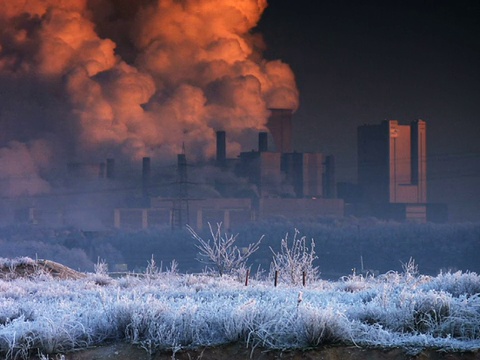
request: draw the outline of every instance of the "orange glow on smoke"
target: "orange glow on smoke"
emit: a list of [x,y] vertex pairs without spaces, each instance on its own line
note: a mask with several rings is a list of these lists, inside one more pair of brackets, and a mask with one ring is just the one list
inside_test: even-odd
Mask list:
[[[182,145],[195,149],[190,156],[201,158],[214,156],[215,131],[221,129],[228,133],[228,149],[240,151],[240,136],[248,129],[257,130],[264,129],[269,107],[298,108],[298,94],[294,76],[289,66],[279,60],[267,61],[257,52],[259,36],[251,33],[267,6],[266,0],[142,0],[127,9],[128,1],[98,0],[26,0],[20,1],[0,0],[0,76],[15,78],[17,84],[27,84],[33,79],[55,85],[55,89],[47,100],[46,116],[53,129],[62,128],[66,135],[52,142],[49,146],[64,146],[77,158],[96,159],[117,154],[136,160],[144,156],[167,158],[179,152]],[[25,109],[22,126],[35,123],[36,119]],[[30,140],[43,139],[43,134],[33,133]],[[14,126],[19,122],[12,119],[0,119]],[[58,94],[62,94],[63,102],[57,110]],[[49,96],[46,88],[40,96]]]

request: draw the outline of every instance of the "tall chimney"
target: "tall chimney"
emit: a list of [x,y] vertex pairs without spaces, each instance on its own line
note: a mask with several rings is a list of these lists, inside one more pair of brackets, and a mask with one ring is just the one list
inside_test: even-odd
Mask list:
[[108,158],[106,161],[106,178],[109,179],[114,179],[115,175],[115,162],[113,158]]
[[275,144],[276,152],[284,153],[288,153],[293,152],[293,143],[292,139],[293,135],[293,126],[292,122],[293,110],[291,109],[269,109],[271,113],[268,119],[267,123],[267,127],[272,135]]
[[216,134],[216,162],[217,166],[225,166],[226,158],[226,135],[225,131],[217,131]]
[[258,143],[258,151],[261,152],[267,152],[268,150],[268,133],[266,132],[259,132]]

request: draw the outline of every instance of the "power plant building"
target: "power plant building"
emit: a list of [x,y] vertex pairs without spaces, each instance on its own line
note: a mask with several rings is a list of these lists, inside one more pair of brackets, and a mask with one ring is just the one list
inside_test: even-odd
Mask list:
[[283,154],[282,160],[282,167],[286,175],[286,179],[288,183],[292,184],[295,193],[299,198],[308,197],[323,197],[325,192],[323,179],[325,171],[324,162],[324,155],[320,153],[297,153],[296,152]]
[[[385,121],[379,124],[359,126],[357,130],[358,149],[358,184],[349,187],[350,199],[336,193],[334,156],[321,153],[295,151],[292,140],[292,109],[270,109],[271,115],[267,123],[268,131],[258,132],[258,149],[238,154],[236,158],[227,158],[227,132],[220,130],[215,133],[216,149],[215,157],[203,163],[187,164],[188,153],[177,154],[176,172],[156,171],[149,157],[144,157],[139,165],[138,176],[128,173],[129,189],[120,191],[125,171],[112,157],[99,164],[70,163],[67,168],[67,185],[81,189],[82,184],[86,183],[101,191],[105,206],[95,210],[97,222],[113,227],[135,229],[156,226],[178,228],[188,224],[199,229],[205,227],[207,223],[222,223],[228,229],[253,221],[262,220],[272,217],[309,217],[322,216],[343,217],[345,213],[357,216],[370,216],[401,221],[446,221],[446,207],[428,203],[427,194],[427,166],[426,123],[422,119],[407,124],[401,124],[395,120]],[[88,219],[93,211],[84,212],[73,205],[79,203],[64,196],[58,210],[50,215],[39,206],[22,207],[15,215],[18,220],[34,224],[46,222],[68,225],[73,211]],[[209,181],[196,185],[195,175],[189,180],[190,167]],[[96,201],[100,195],[94,195]]]
[[[158,224],[179,226],[176,204],[181,201],[188,205],[183,207],[182,218],[189,219],[189,224],[201,230],[208,222],[213,223],[222,222],[226,228],[234,227],[249,222],[270,217],[315,216],[331,216],[340,217],[344,215],[344,203],[342,199],[334,198],[334,165],[333,156],[310,152],[305,153],[295,152],[293,148],[292,119],[293,110],[288,109],[270,109],[271,115],[267,124],[268,132],[258,132],[258,149],[247,152],[241,152],[236,159],[227,159],[226,153],[227,133],[222,130],[216,131],[216,156],[214,165],[223,171],[230,171],[240,178],[246,180],[252,190],[244,192],[242,197],[238,197],[238,192],[232,191],[232,185],[218,181],[213,185],[223,197],[189,198],[185,191],[176,198],[169,199],[160,197],[152,198],[150,209],[115,209],[114,227],[132,227],[132,222],[126,219],[135,219],[143,228]],[[159,216],[164,220],[159,222]],[[273,145],[268,142],[272,140]]]
[[358,182],[361,196],[359,201],[377,216],[381,215],[404,220],[414,220],[422,222],[427,221],[427,164],[426,141],[426,123],[422,120],[417,120],[407,125],[401,125],[395,120],[389,120],[377,125],[366,125],[358,127]]
[[240,154],[240,162],[237,169],[237,174],[248,178],[249,182],[257,187],[258,196],[261,197],[275,196],[275,193],[278,193],[278,187],[281,181],[282,176],[281,171],[281,154],[276,152],[267,152],[253,151],[251,152],[244,152]]

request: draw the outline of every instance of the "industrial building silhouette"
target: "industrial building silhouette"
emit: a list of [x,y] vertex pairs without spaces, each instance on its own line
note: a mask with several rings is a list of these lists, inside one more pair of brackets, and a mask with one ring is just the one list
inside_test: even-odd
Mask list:
[[371,213],[383,213],[391,217],[403,217],[408,220],[418,220],[424,222],[427,218],[427,164],[426,141],[426,122],[419,119],[407,125],[399,125],[398,121],[390,120],[377,125],[366,125],[358,127],[358,181],[361,191],[361,203],[369,206]]
[[448,217],[446,205],[429,203],[427,199],[427,151],[426,122],[422,120],[416,120],[408,124],[401,124],[396,120],[385,120],[379,124],[371,125],[362,125],[357,128],[358,183],[354,186],[347,186],[338,183],[339,196],[345,200],[347,204],[346,213],[361,217],[366,216],[371,216],[383,219],[391,219],[401,221],[432,222],[446,222]]
[[[160,225],[170,225],[174,228],[184,226],[187,218],[189,224],[200,229],[211,223],[221,222],[225,228],[234,227],[245,223],[275,216],[279,217],[306,216],[329,216],[342,217],[344,213],[344,201],[335,197],[334,156],[313,152],[305,153],[295,152],[293,146],[293,111],[289,109],[270,109],[271,114],[267,123],[268,132],[263,131],[258,133],[258,149],[247,152],[241,152],[235,159],[228,159],[226,146],[228,134],[222,130],[216,131],[216,157],[213,164],[222,171],[232,173],[239,178],[245,179],[250,186],[250,191],[239,194],[233,188],[238,184],[219,181],[213,185],[220,197],[195,197],[188,194],[186,181],[187,175],[187,154],[179,155],[177,166],[177,187],[184,189],[174,198],[152,197],[149,208],[118,208],[114,210],[114,226],[118,228],[129,227],[146,227]],[[174,204],[184,203],[182,207]]]
[[[216,157],[206,164],[189,164],[186,148],[177,157],[176,170],[172,178],[170,191],[162,193],[156,191],[157,185],[149,156],[142,159],[140,194],[135,199],[104,206],[102,222],[107,226],[134,229],[158,226],[180,228],[188,224],[198,229],[205,227],[209,223],[222,223],[227,230],[246,223],[276,217],[284,218],[329,216],[339,218],[349,215],[361,217],[367,216],[404,221],[446,221],[447,215],[445,207],[437,204],[429,204],[427,198],[427,162],[426,123],[420,119],[404,125],[395,120],[384,121],[376,125],[365,125],[358,127],[358,184],[336,184],[334,155],[315,152],[296,152],[293,143],[293,111],[289,109],[270,109],[271,114],[266,125],[268,131],[258,132],[258,149],[238,154],[235,158],[227,158],[227,145],[228,133],[220,129],[216,133]],[[69,164],[69,172],[74,181],[82,181],[86,174],[98,174],[99,179],[113,183],[120,180],[114,158],[110,158],[96,168],[82,164]],[[190,181],[189,171],[191,167],[213,169],[220,174],[209,186],[209,191],[199,191],[194,179]],[[19,218],[32,222],[41,223],[41,209],[29,209]],[[67,219],[67,215],[63,214],[56,219]]]

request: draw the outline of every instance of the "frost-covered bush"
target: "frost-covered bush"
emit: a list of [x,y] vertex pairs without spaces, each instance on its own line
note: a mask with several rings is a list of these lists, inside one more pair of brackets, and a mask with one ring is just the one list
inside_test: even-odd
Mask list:
[[96,264],[94,266],[94,273],[88,275],[89,279],[93,281],[98,285],[108,285],[111,281],[112,280],[109,275],[108,270],[108,265],[104,259],[98,259]]
[[350,336],[350,330],[351,326],[349,321],[343,313],[332,307],[321,308],[309,305],[299,307],[298,316],[299,319],[298,332],[300,336],[300,340],[303,342],[305,347],[313,347],[321,345],[338,343],[347,341]]
[[238,233],[237,235],[222,233],[222,225],[218,223],[215,230],[210,223],[209,225],[211,240],[205,240],[194,231],[192,227],[186,226],[192,235],[198,242],[196,245],[199,251],[199,259],[200,261],[213,266],[220,276],[227,274],[231,274],[235,271],[240,271],[245,268],[248,260],[251,255],[258,250],[263,237],[261,237],[256,243],[252,243],[240,249],[236,244]]
[[480,277],[476,273],[472,272],[468,272],[464,273],[460,271],[457,271],[453,273],[449,272],[445,273],[441,273],[435,278],[427,284],[426,283],[425,288],[441,291],[445,291],[450,293],[454,296],[464,296],[469,297],[474,296],[480,293]]
[[286,235],[281,241],[281,247],[279,252],[276,252],[271,248],[273,255],[273,260],[271,270],[278,273],[281,279],[289,284],[297,285],[301,283],[304,275],[311,281],[316,280],[318,275],[318,267],[314,265],[314,261],[318,258],[315,252],[315,243],[312,238],[309,249],[305,236],[299,237],[299,231],[295,229],[294,237],[290,246],[288,242],[288,232]]

